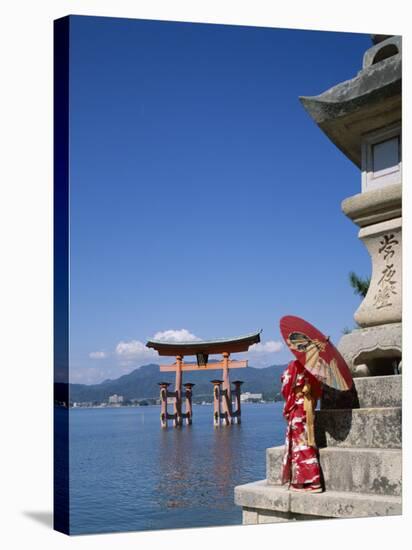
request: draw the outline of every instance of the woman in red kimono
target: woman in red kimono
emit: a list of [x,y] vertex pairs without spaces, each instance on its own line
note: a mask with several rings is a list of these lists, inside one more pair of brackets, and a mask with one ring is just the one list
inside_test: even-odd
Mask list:
[[317,400],[321,394],[321,383],[303,367],[297,359],[290,362],[281,379],[282,383],[282,394],[285,400],[283,415],[288,423],[286,435],[285,450],[282,466],[282,484],[289,483],[290,489],[302,492],[321,492],[320,469],[314,435],[314,412]]

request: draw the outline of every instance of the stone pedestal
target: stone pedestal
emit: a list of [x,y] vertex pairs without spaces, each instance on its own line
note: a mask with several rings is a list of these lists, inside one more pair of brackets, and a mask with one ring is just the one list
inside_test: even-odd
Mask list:
[[355,379],[356,408],[333,408],[340,405],[333,399],[330,403],[330,410],[324,402],[323,409],[316,412],[316,437],[325,492],[310,494],[292,492],[282,485],[280,477],[284,450],[284,446],[269,448],[266,452],[266,479],[235,487],[235,503],[243,508],[243,524],[272,523],[313,519],[399,515],[403,512],[401,499],[402,491],[401,408],[402,377],[398,375],[360,378]]
[[402,247],[401,218],[383,222],[361,229],[358,236],[364,243],[367,248],[372,260],[372,275],[369,290],[363,302],[354,315],[355,320],[361,327],[379,325],[401,321],[402,317],[401,284],[401,251]]
[[351,369],[354,376],[363,376],[393,374],[399,372],[402,352],[402,283],[401,278],[402,260],[402,195],[401,184],[390,184],[390,185],[358,194],[343,201],[342,206],[343,212],[360,227],[359,237],[364,243],[371,257],[372,265],[372,274],[369,289],[366,296],[353,316],[360,328],[342,337],[338,347]]
[[366,327],[401,322],[402,318],[401,285],[402,251],[401,184],[392,184],[385,187],[355,195],[343,201],[342,206],[343,212],[356,224],[360,227],[359,237],[364,243],[371,257],[372,265],[372,275],[369,289],[365,298],[355,314],[355,319],[359,326]]
[[401,368],[400,364],[402,353],[402,323],[390,323],[387,324],[355,330],[350,333],[343,336],[339,343],[338,348],[348,364],[354,377],[363,376],[375,376],[395,374],[400,372]]

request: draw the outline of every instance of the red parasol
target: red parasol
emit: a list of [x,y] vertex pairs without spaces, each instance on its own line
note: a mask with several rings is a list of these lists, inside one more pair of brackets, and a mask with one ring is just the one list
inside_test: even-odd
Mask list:
[[291,316],[284,316],[280,321],[280,327],[282,335],[288,346],[300,362],[310,373],[323,383],[338,390],[349,390],[352,386],[353,381],[350,370],[343,357],[326,336],[309,323],[299,317]]

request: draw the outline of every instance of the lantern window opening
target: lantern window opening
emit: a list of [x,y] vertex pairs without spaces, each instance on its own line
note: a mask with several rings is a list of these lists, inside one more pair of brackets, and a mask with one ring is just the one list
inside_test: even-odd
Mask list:
[[363,136],[362,141],[362,192],[401,182],[401,128],[400,124],[396,124],[390,127],[377,130]]

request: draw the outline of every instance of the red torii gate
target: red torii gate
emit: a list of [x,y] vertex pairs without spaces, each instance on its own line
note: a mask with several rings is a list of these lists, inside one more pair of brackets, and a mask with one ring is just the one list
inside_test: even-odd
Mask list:
[[[233,410],[229,373],[229,369],[247,367],[248,362],[244,360],[239,361],[230,359],[230,354],[248,351],[249,347],[254,344],[260,342],[260,336],[261,330],[247,335],[228,339],[222,339],[206,341],[172,342],[157,340],[150,340],[146,343],[146,347],[155,349],[160,356],[174,356],[177,360],[172,364],[160,366],[160,372],[176,372],[175,391],[168,391],[169,383],[160,382],[161,417],[161,426],[166,428],[168,419],[172,419],[175,427],[182,425],[185,418],[187,424],[191,424],[193,415],[192,410],[192,389],[195,384],[185,383],[186,411],[182,413],[182,373],[186,371],[213,370],[223,369],[223,380],[212,379],[214,396],[214,425],[219,426],[222,419],[225,425],[233,424],[235,418],[239,424],[241,420],[240,395],[240,387],[243,382],[238,380],[234,382],[235,387],[234,391],[236,399],[236,410]],[[167,410],[167,397],[174,397],[174,413],[170,414]],[[209,355],[222,354],[222,361],[210,363],[208,361]],[[184,356],[196,356],[198,363],[184,363]]]

